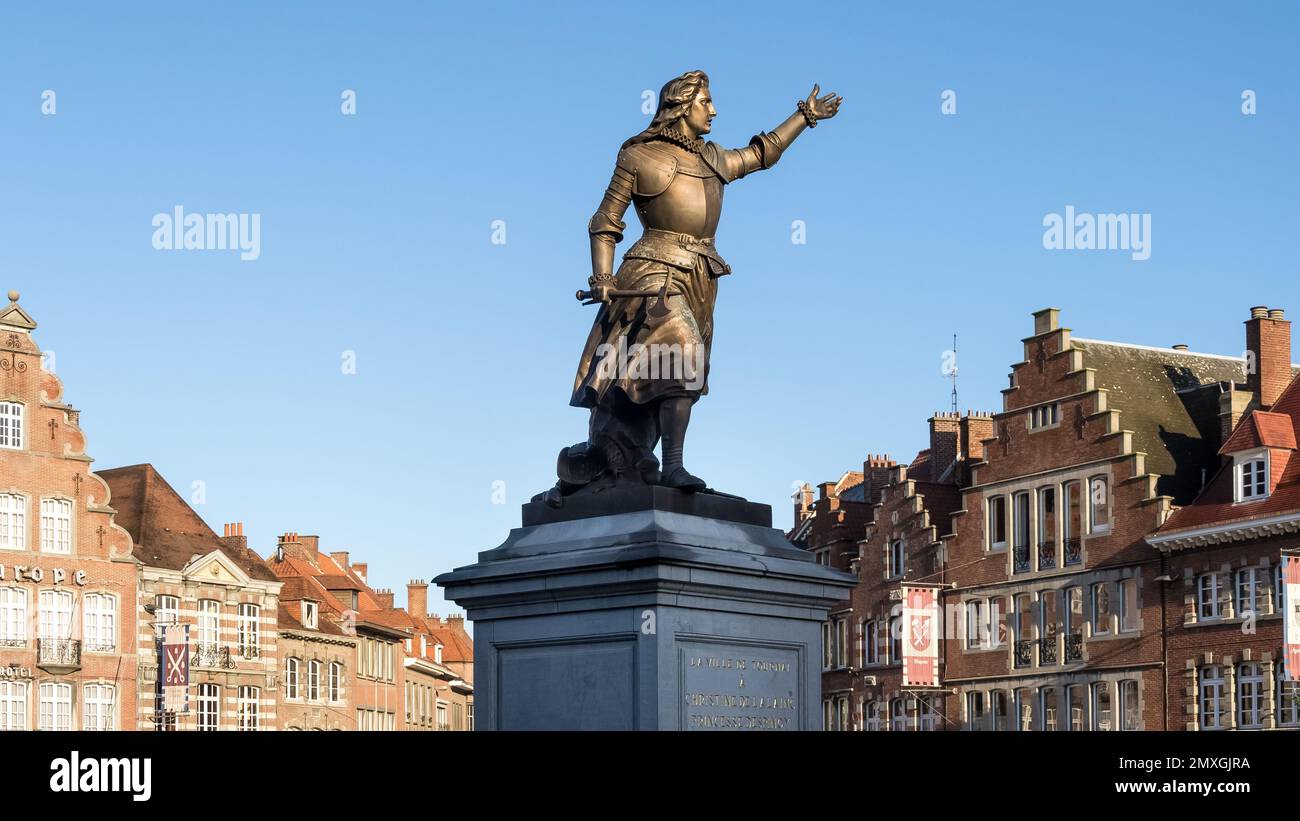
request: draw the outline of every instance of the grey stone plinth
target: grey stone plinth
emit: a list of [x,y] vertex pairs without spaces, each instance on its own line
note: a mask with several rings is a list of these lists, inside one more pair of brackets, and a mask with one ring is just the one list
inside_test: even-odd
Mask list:
[[820,729],[821,626],[829,608],[847,598],[854,576],[819,565],[770,526],[770,508],[736,499],[647,487],[614,491],[555,510],[525,505],[524,522],[500,547],[479,554],[479,561],[436,578],[448,598],[465,608],[475,630],[475,728],[487,730]]

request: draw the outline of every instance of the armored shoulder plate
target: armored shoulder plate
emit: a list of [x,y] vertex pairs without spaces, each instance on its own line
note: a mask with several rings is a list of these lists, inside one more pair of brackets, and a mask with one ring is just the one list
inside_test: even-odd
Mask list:
[[637,196],[652,197],[659,195],[669,187],[676,175],[677,169],[677,161],[676,157],[649,144],[639,143],[628,147],[620,153],[618,164],[633,175],[633,191]]

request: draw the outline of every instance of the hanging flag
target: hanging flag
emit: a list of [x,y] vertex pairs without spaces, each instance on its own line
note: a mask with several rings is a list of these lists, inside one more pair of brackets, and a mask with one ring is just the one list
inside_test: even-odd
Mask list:
[[165,627],[163,640],[160,644],[160,666],[164,709],[176,712],[186,712],[188,707],[189,661],[189,625],[170,624]]
[[1292,682],[1300,680],[1300,556],[1282,556],[1282,605],[1284,637],[1285,679]]
[[940,624],[935,588],[903,586],[905,635],[903,643],[903,687],[935,687],[939,685],[938,666],[938,638],[935,632]]

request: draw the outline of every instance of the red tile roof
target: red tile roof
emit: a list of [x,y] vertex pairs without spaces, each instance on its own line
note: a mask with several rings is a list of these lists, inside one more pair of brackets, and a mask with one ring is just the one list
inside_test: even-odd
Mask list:
[[[1300,459],[1292,455],[1268,498],[1259,501],[1234,503],[1234,466],[1229,462],[1222,465],[1211,481],[1192,503],[1175,511],[1157,533],[1162,536],[1175,532],[1239,522],[1245,524],[1255,520],[1300,512]],[[1268,413],[1256,411],[1241,421],[1223,448],[1224,453],[1250,449],[1250,445],[1239,447],[1233,441],[1257,441],[1259,447],[1271,447],[1282,450],[1295,449],[1300,427],[1300,378],[1292,381]]]

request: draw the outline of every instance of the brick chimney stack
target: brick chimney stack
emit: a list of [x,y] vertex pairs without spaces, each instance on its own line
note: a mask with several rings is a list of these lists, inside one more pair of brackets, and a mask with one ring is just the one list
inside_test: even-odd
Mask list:
[[300,537],[304,550],[314,561],[317,556],[319,549],[319,536],[315,535],[302,535]]
[[354,573],[364,582],[368,583],[367,579],[368,563],[356,563],[350,566]]
[[375,596],[380,606],[386,609],[393,609],[395,600],[393,591],[389,589],[376,589]]
[[1251,318],[1246,321],[1247,375],[1247,387],[1256,396],[1260,409],[1269,410],[1292,379],[1291,362],[1291,337],[1290,322],[1286,320],[1283,309],[1269,309],[1263,305],[1251,308]]
[[995,428],[992,413],[968,411],[961,421],[960,438],[963,458],[969,461],[979,461],[984,459],[985,455],[984,440],[995,438]]
[[863,463],[864,485],[864,498],[867,503],[874,503],[879,501],[883,488],[887,486],[889,481],[889,471],[896,463],[887,454],[879,455],[868,454],[868,459]]
[[930,476],[932,481],[938,481],[957,461],[960,451],[959,435],[961,424],[958,414],[947,412],[937,412],[929,420],[930,456]]
[[243,522],[237,523],[228,523],[223,526],[223,534],[222,543],[243,549],[247,549],[247,538],[244,534]]
[[349,566],[349,551],[333,551],[329,554],[331,559],[343,569],[346,570]]
[[407,613],[414,618],[424,618],[428,615],[427,604],[428,583],[423,580],[415,579],[408,582],[407,587]]

